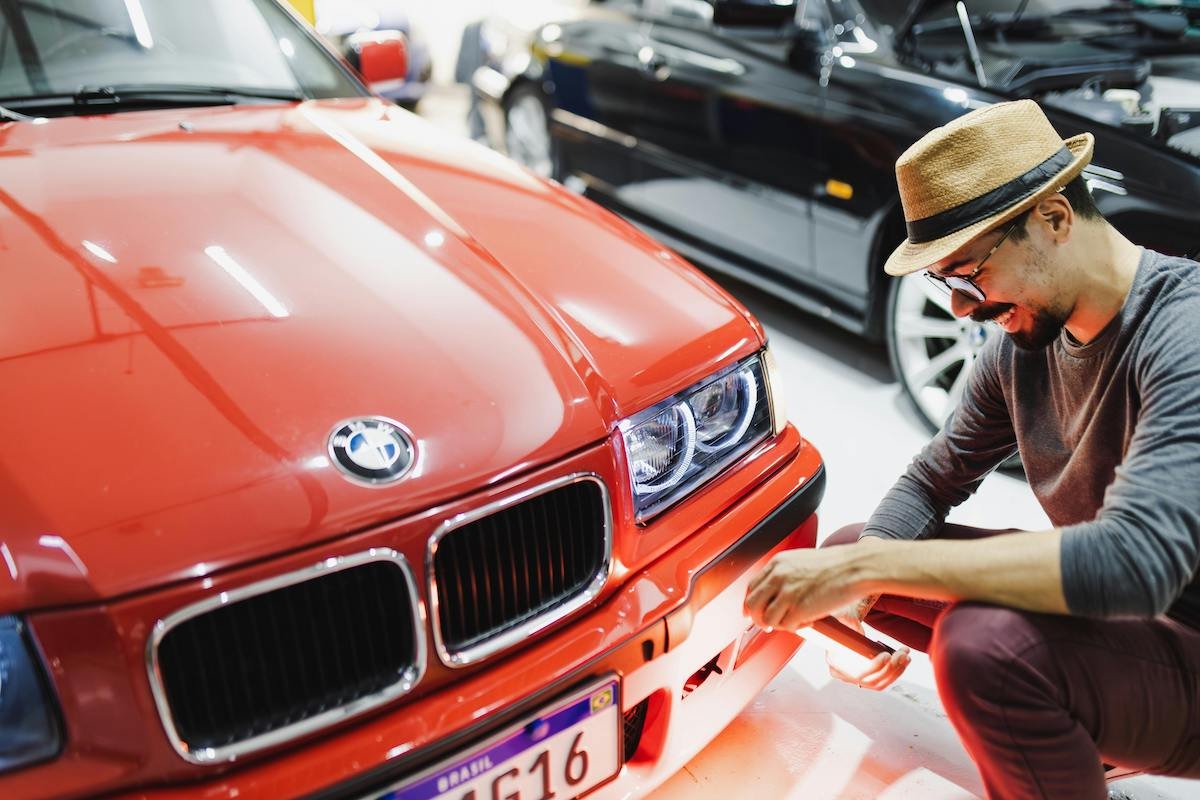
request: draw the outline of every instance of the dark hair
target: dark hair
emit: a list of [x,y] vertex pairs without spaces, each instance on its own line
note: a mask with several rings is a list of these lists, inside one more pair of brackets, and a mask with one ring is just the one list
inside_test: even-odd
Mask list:
[[[1081,175],[1073,179],[1062,188],[1061,193],[1071,206],[1078,218],[1088,220],[1103,219],[1102,215],[1096,206],[1084,179]],[[1009,236],[1014,240],[1018,241],[1027,239],[1026,222],[1034,208],[1030,208],[1017,217],[1019,222]]]

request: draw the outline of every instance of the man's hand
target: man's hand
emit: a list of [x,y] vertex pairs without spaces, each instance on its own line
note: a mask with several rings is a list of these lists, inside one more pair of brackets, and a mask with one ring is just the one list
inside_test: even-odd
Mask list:
[[826,655],[827,664],[831,675],[835,678],[846,683],[880,692],[887,688],[899,678],[911,661],[910,650],[906,647],[900,647],[893,653],[882,652],[864,666],[852,669],[837,663],[837,656],[831,651],[827,650]]
[[858,544],[823,549],[797,549],[778,554],[749,582],[745,606],[748,615],[760,626],[795,631],[861,598],[863,593],[855,576],[855,557],[860,549]]
[[[881,653],[866,663],[855,663],[852,667],[847,659],[840,658],[835,652],[827,650],[826,659],[831,676],[841,681],[863,688],[879,691],[886,689],[900,677],[911,661],[909,647],[900,647],[893,653]],[[880,595],[869,595],[836,612],[832,616],[844,625],[863,634],[863,622]]]

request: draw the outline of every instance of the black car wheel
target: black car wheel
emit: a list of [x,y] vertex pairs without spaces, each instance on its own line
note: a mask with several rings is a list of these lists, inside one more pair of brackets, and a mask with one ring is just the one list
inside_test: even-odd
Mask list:
[[911,403],[921,421],[931,433],[939,429],[962,396],[977,354],[989,335],[996,335],[995,331],[968,319],[958,319],[950,312],[950,297],[917,272],[891,281],[887,311],[887,339],[891,365],[904,394]]
[[554,177],[554,158],[553,143],[550,135],[548,107],[542,94],[533,85],[523,84],[515,88],[505,104],[505,139],[507,154],[513,159],[544,178]]

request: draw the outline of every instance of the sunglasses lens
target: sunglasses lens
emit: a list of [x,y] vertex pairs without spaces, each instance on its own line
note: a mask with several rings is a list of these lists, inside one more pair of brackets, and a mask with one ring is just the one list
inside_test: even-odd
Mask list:
[[928,272],[924,272],[924,276],[929,282],[947,295],[951,294],[951,288],[943,279]]
[[978,302],[983,302],[984,298],[983,294],[973,283],[966,279],[952,276],[945,279],[946,284],[948,288],[958,291]]

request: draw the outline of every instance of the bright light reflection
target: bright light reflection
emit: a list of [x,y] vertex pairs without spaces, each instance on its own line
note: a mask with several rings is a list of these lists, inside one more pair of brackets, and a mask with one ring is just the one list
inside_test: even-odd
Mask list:
[[227,253],[223,247],[214,245],[205,248],[205,254],[233,278],[267,310],[273,316],[277,318],[285,318],[289,316],[289,312],[280,301],[276,298],[243,267]]
[[385,759],[388,760],[395,758],[411,750],[411,745],[400,745],[390,749],[386,754]]
[[117,259],[108,251],[100,245],[88,240],[82,240],[83,247],[97,257],[110,263],[117,263]]
[[6,564],[10,575],[13,581],[18,580],[19,575],[17,567],[10,551],[6,543],[0,542],[0,555],[2,555]]
[[39,544],[44,547],[58,549],[62,551],[78,570],[81,574],[86,575],[87,571],[86,567],[70,545],[61,537],[56,535],[43,535],[39,537]]
[[965,106],[968,104],[968,94],[964,89],[953,87],[943,88],[943,95],[948,101]]
[[281,37],[278,42],[281,52],[290,59],[295,57],[295,48],[292,42],[287,37]]
[[134,32],[137,41],[145,49],[153,49],[154,43],[140,0],[125,0],[125,4]]
[[329,467],[330,463],[327,457],[323,456],[318,456],[309,459],[304,462],[304,467],[311,470],[322,469]]
[[402,175],[381,156],[347,130],[334,123],[331,118],[316,111],[306,104],[302,104],[299,109],[300,113],[321,130],[357,157],[364,163],[403,192],[440,223],[443,227],[460,236],[466,236],[466,231],[443,208],[436,203],[407,178]]
[[865,53],[874,53],[878,48],[878,43],[866,35],[861,27],[856,27],[853,31],[853,35],[860,48],[858,52]]
[[445,242],[445,235],[440,231],[431,231],[425,235],[424,240],[427,246],[434,248],[441,247]]

